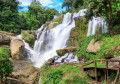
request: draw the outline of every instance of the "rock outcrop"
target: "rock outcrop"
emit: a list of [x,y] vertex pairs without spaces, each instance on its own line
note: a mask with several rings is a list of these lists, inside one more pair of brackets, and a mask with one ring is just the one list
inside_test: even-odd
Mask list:
[[54,22],[52,23],[47,26],[47,30],[51,29],[57,26],[58,24],[58,22]]
[[[110,62],[110,61],[108,63],[108,67],[111,68],[119,68],[120,66],[119,67],[119,62]],[[120,60],[120,56],[119,58],[111,58],[110,60]]]
[[24,45],[23,41],[15,37],[12,37],[10,45],[11,55],[13,59],[17,59],[18,60],[23,59],[27,57],[27,53],[25,47],[24,49]]
[[61,50],[56,50],[56,51],[59,56],[63,56],[67,53],[74,52],[78,49],[75,47],[67,47],[69,48],[59,49]]
[[91,53],[95,53],[100,49],[101,43],[100,45],[99,41],[95,42],[95,39],[92,39],[88,45],[87,49],[86,50],[87,52]]
[[63,19],[63,15],[61,15],[53,19],[53,22],[58,22],[59,24],[62,23]]
[[5,33],[0,33],[0,45],[5,45],[3,44],[7,45],[5,44],[9,45],[10,44],[11,36],[12,35],[3,34]]
[[28,60],[11,60],[13,63],[14,69],[12,73],[7,79],[8,80],[9,80],[11,84],[34,84],[36,78],[38,73],[38,69],[33,67],[32,63]]

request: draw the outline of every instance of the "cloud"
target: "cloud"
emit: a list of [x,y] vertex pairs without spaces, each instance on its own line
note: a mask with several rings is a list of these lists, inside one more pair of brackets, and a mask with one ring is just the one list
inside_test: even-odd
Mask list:
[[44,6],[48,6],[49,4],[53,4],[53,1],[51,0],[39,0],[42,5]]
[[21,3],[20,6],[29,6],[32,1],[33,0],[17,0]]
[[[61,8],[61,7],[64,0],[39,0],[42,5],[47,8],[54,8],[59,11],[66,10]],[[24,6],[29,6],[32,1],[33,0],[17,0],[22,3],[18,6],[26,7]],[[23,12],[25,10],[25,11],[29,10],[26,8],[24,9],[23,8]]]

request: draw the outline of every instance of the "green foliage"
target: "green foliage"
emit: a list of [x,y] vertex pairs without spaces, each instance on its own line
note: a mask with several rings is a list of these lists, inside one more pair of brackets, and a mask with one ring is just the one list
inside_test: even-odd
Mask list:
[[97,57],[93,54],[88,53],[87,54],[86,49],[88,45],[92,39],[92,38],[96,36],[90,36],[85,38],[84,38],[79,41],[78,44],[77,55],[79,59],[82,57],[84,57],[88,59],[95,59]]
[[120,40],[119,39],[120,35],[116,35],[112,37],[107,37],[103,39],[102,38],[103,45],[102,43],[101,49],[96,53],[102,58],[110,58],[114,56],[114,52],[115,48],[119,45],[117,44],[120,44]]
[[61,70],[53,69],[55,70],[50,70],[52,71],[47,73],[47,78],[48,78],[46,82],[44,83],[48,84],[46,83],[53,84],[59,84],[59,83],[63,76],[63,71]]
[[78,19],[79,18],[75,18],[75,28],[72,29],[69,40],[68,41],[68,46],[77,46],[77,42],[80,41],[78,40],[86,37],[86,35],[88,28],[88,23],[85,17],[80,18]]
[[34,45],[34,43],[36,39],[35,40],[35,35],[33,34],[36,34],[29,30],[26,32],[22,31],[22,36],[25,41],[28,42],[31,47],[35,46]]
[[2,46],[4,47],[0,47],[0,60],[3,60],[9,58],[10,54],[10,51],[8,47]]
[[78,76],[73,76],[73,79],[72,80],[70,79],[65,80],[65,84],[89,84],[86,82],[87,81],[83,79]]
[[20,17],[18,13],[18,6],[19,2],[16,0],[0,0],[0,19],[1,17],[0,22],[0,30],[5,31],[13,32],[14,33],[18,33],[21,29],[22,27],[23,29],[23,24],[22,19],[25,19],[21,17]]
[[0,81],[3,81],[3,77],[6,77],[10,75],[8,74],[11,74],[13,70],[13,66],[11,61],[9,60],[10,52],[9,48],[4,46],[0,48]]
[[[80,69],[78,68],[76,68],[70,65],[64,65],[56,67],[53,67],[47,64],[48,65],[44,65],[41,69],[40,72],[42,72],[40,75],[40,76],[42,79],[43,84],[49,84],[47,83],[52,84],[54,84],[52,81],[52,83],[48,80],[51,78],[52,80],[54,78],[55,80],[53,81],[57,81],[58,79],[59,78],[60,79],[58,83],[56,84],[60,83],[58,84],[68,84],[67,82],[69,81],[69,84],[71,84],[72,84],[75,79],[73,77],[75,76],[80,78],[86,80],[86,82],[90,79],[89,78],[85,72],[80,71]],[[80,81],[82,80],[79,79],[78,81],[76,78],[76,84]],[[53,76],[59,76],[58,78],[52,77]],[[73,81],[71,81],[70,82],[71,78],[73,78]],[[84,83],[83,84],[85,83],[85,81],[83,81]],[[49,78],[47,77],[50,76]],[[49,72],[49,76],[48,74]]]

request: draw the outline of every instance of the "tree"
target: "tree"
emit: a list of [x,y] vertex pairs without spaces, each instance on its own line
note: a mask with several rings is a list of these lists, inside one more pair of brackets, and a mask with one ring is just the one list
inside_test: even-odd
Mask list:
[[62,8],[66,7],[66,11],[67,9],[69,12],[71,5],[72,7],[72,0],[65,0],[62,5]]
[[19,19],[18,10],[18,6],[19,2],[16,0],[0,0],[0,19],[1,17],[0,22],[0,30],[2,30],[11,32],[15,33],[13,32],[18,32],[21,28],[21,26],[19,24],[22,22],[18,21]]

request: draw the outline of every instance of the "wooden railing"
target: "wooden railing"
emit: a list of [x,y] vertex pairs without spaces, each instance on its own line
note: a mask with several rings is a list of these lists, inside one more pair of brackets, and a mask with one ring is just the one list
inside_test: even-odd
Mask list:
[[[105,71],[106,69],[105,74],[105,79],[107,84],[110,84],[108,82],[108,78],[109,72],[108,74],[108,69],[112,69],[110,70],[114,69],[112,70],[117,70],[117,74],[114,81],[114,84],[116,84],[117,78],[119,77],[120,69],[120,59],[116,60],[118,59],[113,59],[109,60],[105,59],[95,59],[95,60],[86,64],[81,66],[82,71],[83,70],[85,66],[89,65],[93,63],[95,64],[95,74],[96,84],[98,79],[97,72],[97,67],[98,69],[97,65],[97,61],[105,61],[106,63]],[[108,62],[119,62],[119,65],[117,69],[115,68],[109,68],[108,66]]]

